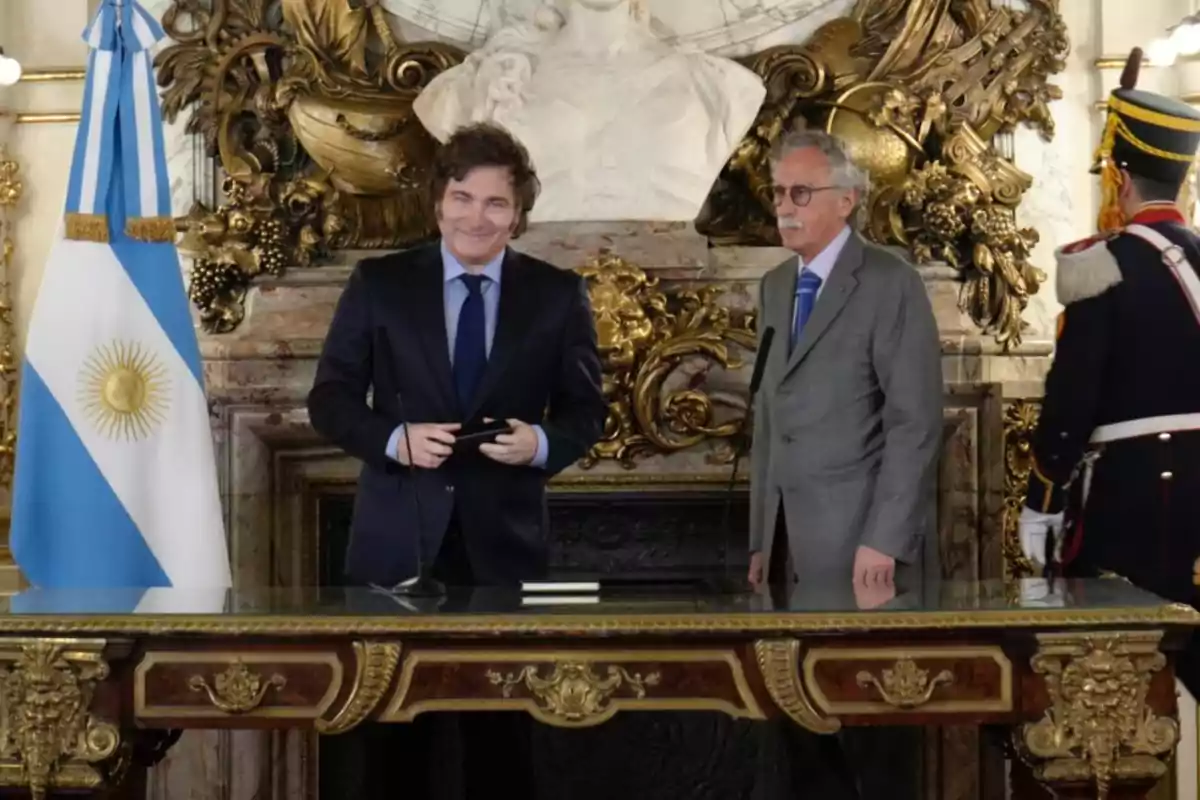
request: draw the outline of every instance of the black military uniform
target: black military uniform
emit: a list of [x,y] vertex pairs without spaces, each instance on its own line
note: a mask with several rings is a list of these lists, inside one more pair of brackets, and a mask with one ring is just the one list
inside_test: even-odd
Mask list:
[[[1058,254],[1057,293],[1065,308],[1060,318],[1055,358],[1047,380],[1040,420],[1032,442],[1034,462],[1025,505],[1036,512],[1066,512],[1067,530],[1062,541],[1061,561],[1065,576],[1095,576],[1109,571],[1170,600],[1197,604],[1193,575],[1200,549],[1200,239],[1173,203],[1150,203],[1114,230],[1064,248]],[[1113,91],[1104,141],[1098,153],[1108,190],[1122,170],[1180,187],[1188,172],[1200,141],[1200,113],[1180,101],[1124,87]],[[1179,663],[1179,675],[1194,695],[1200,695],[1200,641]],[[1115,192],[1107,192],[1101,227],[1111,220]]]

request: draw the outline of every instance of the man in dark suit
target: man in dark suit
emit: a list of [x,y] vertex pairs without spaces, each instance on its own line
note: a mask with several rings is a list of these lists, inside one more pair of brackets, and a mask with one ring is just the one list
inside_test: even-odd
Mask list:
[[[595,329],[585,284],[577,274],[510,250],[509,241],[523,231],[539,185],[526,149],[501,128],[479,124],[458,131],[440,149],[433,166],[432,199],[441,235],[439,243],[360,262],[350,277],[332,320],[307,404],[316,431],[362,461],[346,563],[350,583],[390,586],[417,576],[421,556],[432,561],[432,576],[450,586],[510,586],[545,576],[548,564],[546,482],[580,457],[600,438],[606,413]],[[450,796],[485,797],[500,786],[522,797],[534,797],[527,718],[522,714],[473,713],[455,717],[423,715],[410,725],[366,726],[338,753],[336,774],[323,770],[321,784],[340,797],[372,798]],[[465,429],[490,419],[507,421],[512,430],[489,443],[455,447],[456,436]],[[439,744],[461,729],[465,766],[457,771]]]
[[[547,568],[546,481],[579,458],[600,438],[606,412],[594,324],[584,282],[578,275],[509,249],[509,240],[522,231],[537,194],[537,178],[524,147],[499,128],[479,124],[459,131],[441,147],[433,168],[433,201],[441,234],[438,244],[361,261],[351,276],[334,315],[307,403],[315,430],[364,462],[358,485],[346,566],[351,583],[392,585],[417,574],[419,552],[434,559],[434,575],[450,585],[503,585],[543,577]],[[513,430],[492,443],[454,452],[455,435],[464,427],[490,419],[507,420]],[[416,512],[414,496],[419,493],[423,520]]]

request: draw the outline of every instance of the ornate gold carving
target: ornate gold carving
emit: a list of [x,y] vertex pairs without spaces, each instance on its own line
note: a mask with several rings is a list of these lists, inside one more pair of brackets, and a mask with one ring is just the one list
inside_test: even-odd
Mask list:
[[1022,310],[1045,276],[1027,261],[1038,234],[1015,226],[1014,210],[1032,180],[989,144],[995,135],[1028,123],[1050,139],[1055,128],[1047,105],[1062,94],[1047,78],[1062,70],[1069,45],[1056,0],[1032,0],[1024,11],[976,0],[954,4],[943,0],[859,0],[851,16],[827,23],[803,45],[778,47],[750,57],[744,62],[765,79],[769,93],[758,118],[725,169],[710,201],[712,212],[700,225],[712,239],[727,243],[773,244],[778,241],[770,192],[769,150],[786,128],[803,125],[823,128],[847,140],[854,160],[870,172],[874,189],[866,204],[868,235],[877,242],[907,246],[917,261],[943,260],[961,270],[965,282],[961,302],[974,321],[1007,347],[1020,342]]
[[[995,681],[986,683],[990,688],[967,697],[956,697],[953,692],[934,697],[932,692],[920,702],[922,714],[991,714],[1012,712],[1014,705],[1014,687],[1012,663],[1001,647],[990,645],[961,645],[949,643],[923,647],[875,647],[815,646],[805,650],[802,667],[803,681],[816,709],[827,715],[885,715],[894,713],[899,704],[886,699],[847,697],[839,684],[822,685],[818,675],[820,665],[834,663],[838,672],[856,664],[874,665],[927,659],[965,664],[976,678],[984,678],[990,671],[986,662],[994,664]],[[898,695],[919,697],[917,692],[892,687],[893,700]],[[874,676],[864,669],[858,673],[859,683]]]
[[1004,412],[1004,480],[1003,545],[1004,575],[1007,580],[1032,575],[1032,565],[1025,556],[1020,545],[1018,526],[1019,515],[1025,502],[1028,479],[1032,468],[1031,438],[1036,429],[1040,411],[1040,403],[1029,400],[1019,400],[1005,406]]
[[555,661],[550,676],[541,676],[539,665],[525,665],[516,672],[505,674],[495,670],[488,670],[485,674],[492,684],[500,687],[503,697],[510,699],[515,688],[522,685],[538,700],[544,716],[556,724],[567,726],[590,726],[609,719],[617,710],[611,703],[614,693],[625,686],[638,700],[646,697],[646,688],[658,685],[662,680],[661,672],[631,673],[622,666],[614,664],[607,665],[603,677],[596,674],[592,662],[561,660]]
[[120,739],[117,727],[93,716],[90,709],[96,685],[108,677],[109,669],[102,657],[104,640],[66,639],[23,639],[5,641],[0,658],[0,786],[26,786],[35,800],[45,798],[51,789],[95,789],[103,784],[103,775],[92,766],[115,755]]
[[465,54],[447,44],[397,42],[379,4],[338,0],[175,0],[162,19],[174,43],[157,58],[165,118],[172,121],[192,106],[187,130],[201,134],[226,174],[223,203],[214,210],[197,204],[185,222],[185,251],[195,259],[189,293],[209,332],[228,332],[242,320],[245,291],[255,276],[280,274],[288,266],[304,266],[334,248],[394,248],[409,245],[432,232],[432,216],[422,194],[425,170],[436,144],[412,113],[411,102],[435,74],[461,61]]
[[[420,714],[436,711],[456,711],[486,708],[523,709],[545,724],[572,727],[600,724],[620,711],[716,711],[737,718],[764,720],[766,716],[750,684],[738,652],[734,649],[694,649],[628,648],[550,651],[523,647],[484,648],[457,648],[409,649],[398,679],[395,693],[378,719],[384,723],[410,722]],[[621,664],[627,673],[637,665],[646,664],[653,675],[659,674],[665,665],[676,665],[685,675],[690,667],[699,667],[707,671],[719,664],[728,670],[729,681],[736,694],[736,700],[727,696],[728,685],[719,680],[695,686],[690,696],[665,691],[649,696],[615,690],[605,703],[603,713],[575,722],[551,711],[535,694],[511,697],[512,691],[500,698],[458,695],[454,690],[443,692],[440,677],[450,672],[476,674],[475,665],[483,665],[502,678],[501,664],[521,668],[531,663],[599,664]],[[413,689],[419,681],[424,688]],[[430,685],[439,687],[430,693]]]
[[1146,703],[1152,676],[1166,665],[1166,658],[1158,649],[1162,633],[1143,631],[1079,635],[1039,634],[1039,651],[1030,662],[1034,672],[1043,675],[1050,704],[1042,720],[1023,726],[1018,737],[1037,779],[1050,786],[1059,783],[1094,783],[1099,800],[1107,798],[1114,778],[1156,780],[1166,773],[1166,761],[1179,740],[1179,725],[1174,719],[1156,714]]
[[303,635],[399,636],[447,634],[576,635],[608,636],[630,634],[671,636],[676,634],[737,632],[746,634],[983,629],[1019,627],[1040,629],[1088,626],[1140,625],[1200,625],[1200,612],[1185,603],[1166,603],[1162,605],[1097,608],[1064,608],[937,611],[919,612],[884,611],[869,613],[792,612],[700,613],[558,613],[547,615],[489,615],[485,614],[366,616],[271,615],[191,616],[180,614],[121,616],[79,616],[45,614],[4,617],[0,628],[5,634],[60,633],[67,635],[119,633],[162,635],[298,636]]
[[345,733],[363,722],[379,703],[392,681],[401,654],[401,644],[388,642],[355,642],[353,646],[356,660],[356,675],[345,704],[332,720],[317,719],[315,727],[319,733],[331,735]]
[[950,670],[944,669],[931,679],[928,671],[921,669],[911,658],[901,657],[892,667],[883,669],[879,677],[866,670],[859,671],[856,676],[856,683],[863,688],[873,686],[885,703],[900,708],[913,708],[927,703],[938,686],[951,684],[955,678]]
[[[133,672],[133,713],[138,722],[153,720],[209,719],[221,712],[242,714],[257,719],[320,719],[332,707],[343,687],[345,670],[336,647],[332,645],[326,651],[302,651],[265,649],[224,651],[214,650],[202,651],[148,649]],[[259,689],[236,690],[247,699],[234,705],[251,705],[251,695],[263,690],[264,696],[251,707],[238,711],[223,709],[208,696],[217,710],[198,702],[188,702],[177,695],[173,688],[179,674],[184,670],[200,670],[207,667],[203,672],[193,676],[193,691],[220,694],[220,683],[205,687],[203,674],[223,670],[237,681],[252,679],[259,681]],[[307,692],[302,689],[263,708],[261,704],[270,689],[284,689],[284,685],[275,686],[269,681],[264,684],[260,675],[250,672],[257,664],[281,668],[278,677],[286,680],[286,674],[301,672],[314,682],[317,670],[327,670],[329,678],[324,691],[315,703],[308,702]],[[166,674],[167,680],[156,677]]]
[[[742,433],[744,413],[720,419],[716,406],[736,402],[731,399],[720,400],[703,390],[701,380],[711,364],[729,370],[741,367],[743,362],[730,351],[730,343],[750,351],[756,347],[755,312],[734,310],[717,302],[725,287],[710,285],[695,289],[660,290],[657,279],[620,257],[604,254],[577,269],[587,282],[604,366],[603,391],[609,407],[603,436],[581,463],[586,470],[609,458],[630,469],[644,456],[681,450],[708,441],[719,444],[709,456],[713,463],[727,462],[732,456],[731,440]],[[684,362],[700,362],[689,377],[680,375]]]
[[188,684],[190,689],[197,692],[202,691],[206,693],[211,703],[222,712],[233,715],[243,714],[258,708],[262,703],[271,689],[282,690],[286,685],[286,679],[276,672],[264,681],[261,676],[250,671],[243,661],[237,660],[221,673],[216,676],[211,687],[204,675],[196,674],[190,678]]
[[755,643],[755,654],[763,680],[769,694],[779,709],[795,722],[808,730],[818,733],[835,733],[842,727],[836,718],[823,717],[813,704],[801,679],[800,668],[800,642],[795,639],[760,640]]
[[0,487],[10,488],[13,476],[17,430],[16,419],[18,365],[14,351],[15,327],[12,317],[13,307],[10,289],[10,282],[15,246],[12,216],[24,193],[19,164],[9,153],[5,145],[0,144]]

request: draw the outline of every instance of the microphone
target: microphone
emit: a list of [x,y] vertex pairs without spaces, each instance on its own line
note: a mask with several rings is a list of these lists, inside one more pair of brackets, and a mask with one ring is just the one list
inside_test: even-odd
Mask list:
[[385,332],[380,340],[380,357],[384,359],[386,372],[396,391],[395,396],[402,424],[406,427],[403,436],[409,462],[407,466],[410,480],[417,524],[417,556],[418,572],[415,577],[400,582],[389,590],[398,595],[408,597],[434,597],[446,595],[446,587],[432,575],[430,560],[425,552],[425,541],[423,535],[425,528],[419,483],[418,469],[415,465],[407,428],[408,419],[399,382],[395,374],[391,348]]
[[724,558],[725,572],[729,569],[729,553],[731,548],[733,533],[730,521],[731,507],[739,463],[746,451],[751,438],[750,432],[753,420],[755,399],[762,381],[775,334],[775,329],[769,326],[763,332],[762,340],[757,353],[750,382],[747,408],[741,430],[735,441],[733,462],[729,478],[724,506],[723,525],[726,535]]

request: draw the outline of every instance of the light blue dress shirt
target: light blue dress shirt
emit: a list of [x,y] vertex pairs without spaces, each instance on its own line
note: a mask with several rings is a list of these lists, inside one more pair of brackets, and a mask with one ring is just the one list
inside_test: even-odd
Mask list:
[[[444,280],[443,293],[448,351],[453,362],[459,315],[468,295],[467,285],[458,277],[468,272],[442,242],[441,247]],[[485,266],[482,273],[486,279],[482,285],[485,320],[486,352],[490,356],[497,321],[502,280],[502,267],[506,250],[502,252]],[[538,440],[537,451],[530,465],[538,467],[544,466],[548,456],[548,439],[541,425],[532,425]],[[387,444],[387,455],[396,461],[398,443],[403,429],[403,424],[394,430]]]
[[[818,287],[815,300],[819,299],[835,264],[851,235],[851,228],[846,226],[839,233],[812,261],[806,264],[802,258],[798,258],[797,273],[797,281],[802,270],[807,270],[816,274],[821,278],[821,283]],[[795,330],[796,316],[800,306],[794,297],[793,308],[793,319],[792,330]]]

